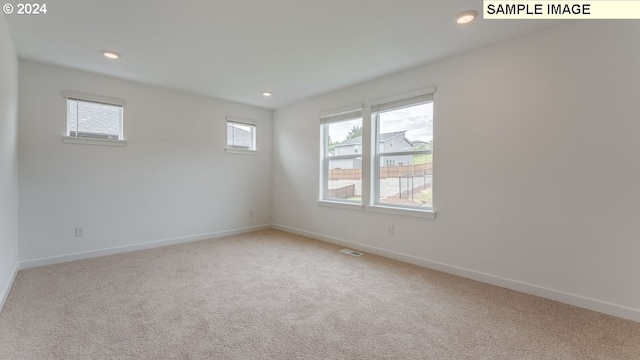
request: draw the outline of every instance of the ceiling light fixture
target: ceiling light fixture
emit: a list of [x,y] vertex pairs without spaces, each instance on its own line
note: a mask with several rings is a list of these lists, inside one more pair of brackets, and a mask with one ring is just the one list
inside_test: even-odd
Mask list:
[[120,58],[120,54],[116,52],[108,50],[103,50],[102,53],[104,56],[110,59],[116,59]]
[[459,24],[465,24],[469,23],[475,19],[478,15],[478,12],[475,10],[469,10],[459,13],[457,16],[457,20],[455,21]]
[[263,93],[262,91],[262,95],[265,97],[269,97],[272,96],[272,93],[268,91],[264,91]]

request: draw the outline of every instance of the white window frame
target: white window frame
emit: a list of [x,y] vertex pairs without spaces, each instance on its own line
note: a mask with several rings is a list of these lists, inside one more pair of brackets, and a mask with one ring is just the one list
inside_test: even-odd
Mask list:
[[[124,137],[124,108],[125,102],[123,99],[112,97],[85,93],[68,90],[63,90],[62,95],[65,99],[67,110],[65,117],[65,135],[61,137],[64,143],[90,145],[117,146],[125,146],[127,143]],[[74,100],[79,101],[96,103],[113,106],[117,106],[121,108],[120,114],[118,139],[107,139],[88,137],[71,136],[69,127],[68,110],[68,106],[69,100]]]
[[258,122],[254,120],[232,116],[227,116],[225,124],[225,131],[230,123],[248,126],[251,128],[252,144],[252,149],[247,149],[240,146],[228,145],[228,137],[225,142],[226,145],[225,148],[226,153],[233,154],[237,154],[256,155],[258,150],[257,133],[258,135]]
[[370,205],[366,209],[371,211],[420,217],[435,218],[435,213],[434,206],[430,207],[425,207],[406,205],[389,204],[380,202],[380,172],[381,158],[384,156],[393,156],[420,155],[432,153],[432,150],[417,151],[381,152],[379,144],[380,128],[379,114],[382,112],[429,103],[433,103],[434,88],[426,88],[409,92],[386,98],[376,100],[371,103],[371,108],[372,130],[374,132],[372,150],[371,190]]
[[[359,210],[363,209],[363,202],[365,198],[363,193],[361,201],[332,199],[328,197],[329,189],[328,190],[329,178],[329,164],[331,160],[353,159],[362,158],[364,160],[362,152],[358,152],[350,155],[330,155],[328,144],[328,124],[335,123],[358,119],[362,119],[362,126],[364,126],[363,109],[363,104],[358,104],[337,109],[327,111],[320,113],[320,168],[319,205]],[[362,181],[364,186],[365,177],[363,173]]]

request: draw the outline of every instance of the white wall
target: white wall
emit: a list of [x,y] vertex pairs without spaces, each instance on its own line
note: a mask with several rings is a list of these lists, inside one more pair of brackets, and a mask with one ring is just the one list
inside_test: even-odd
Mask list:
[[[638,101],[640,93],[640,23],[628,21],[579,22],[372,81],[276,110],[274,120],[274,223],[310,235],[334,241],[350,241],[360,247],[471,277],[640,321],[640,169],[640,127]],[[319,112],[377,98],[435,84],[434,197],[438,218],[430,220],[318,206]],[[389,224],[395,224],[395,236],[385,235]]]
[[[203,97],[78,71],[20,60],[20,121],[19,136],[20,162],[20,259],[30,265],[43,264],[33,260],[171,239],[190,240],[217,235],[221,232],[271,224],[272,111],[231,102]],[[127,147],[114,147],[66,144],[61,141],[66,125],[66,101],[60,94],[64,89],[125,99],[125,137],[128,142]],[[258,155],[225,154],[227,115],[253,119],[258,122]],[[81,238],[74,237],[74,226],[84,226],[85,236]],[[249,210],[255,210],[254,217],[249,218]]]
[[18,61],[11,37],[8,30],[4,16],[0,14],[0,310],[1,310],[17,270],[18,260],[18,149],[17,137],[18,123]]

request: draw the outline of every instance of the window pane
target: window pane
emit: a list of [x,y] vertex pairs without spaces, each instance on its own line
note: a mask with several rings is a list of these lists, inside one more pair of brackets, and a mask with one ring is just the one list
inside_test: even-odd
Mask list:
[[362,160],[361,156],[362,148],[362,118],[327,123],[323,124],[326,156],[346,156],[349,158],[343,159],[323,159],[324,166],[323,187],[326,191],[323,198],[328,200],[348,202],[362,202]]
[[427,103],[379,113],[379,152],[382,153],[407,151],[416,150],[426,150],[431,148],[433,137],[433,103]]
[[242,124],[238,123],[228,122],[227,125],[227,145],[232,146],[238,148],[250,150],[255,150],[255,131],[256,127],[252,125]]
[[67,113],[68,123],[68,132],[70,136],[112,139],[120,139],[121,127],[122,107],[117,105],[112,105],[72,99],[67,99],[68,109]]
[[380,156],[379,187],[379,203],[389,205],[432,207],[432,153],[416,155],[412,154],[392,156]]
[[349,159],[329,160],[329,167],[327,179],[328,181],[328,190],[327,199],[346,201],[356,201],[360,202],[362,199],[362,158]]
[[[375,169],[375,173],[378,177],[378,186],[376,203],[391,206],[433,208],[432,196],[433,128],[433,102],[409,106],[378,112],[377,117],[378,140],[377,149],[379,155],[379,168]],[[396,155],[383,155],[389,153],[396,153]],[[408,153],[404,156],[397,153]]]
[[328,145],[327,149],[330,155],[338,156],[343,155],[351,155],[360,153],[362,146],[362,118],[339,122],[331,123],[326,124],[328,139],[327,137]]

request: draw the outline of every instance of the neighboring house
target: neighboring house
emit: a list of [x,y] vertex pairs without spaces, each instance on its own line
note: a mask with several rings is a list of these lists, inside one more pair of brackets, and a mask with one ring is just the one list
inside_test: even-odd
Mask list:
[[[406,131],[400,131],[398,132],[386,133],[380,135],[380,152],[400,152],[413,150],[414,146],[405,136]],[[362,150],[362,135],[354,138],[346,140],[335,146],[333,156],[360,154]],[[354,159],[332,160],[331,165],[331,169],[349,169],[362,167],[362,161],[360,158]],[[404,156],[395,156],[391,158],[382,157],[384,162],[381,166],[394,166],[411,165],[413,161],[413,155],[408,155]]]
[[362,158],[359,158],[355,159],[341,159],[331,160],[330,165],[330,169],[358,169],[362,168]]

